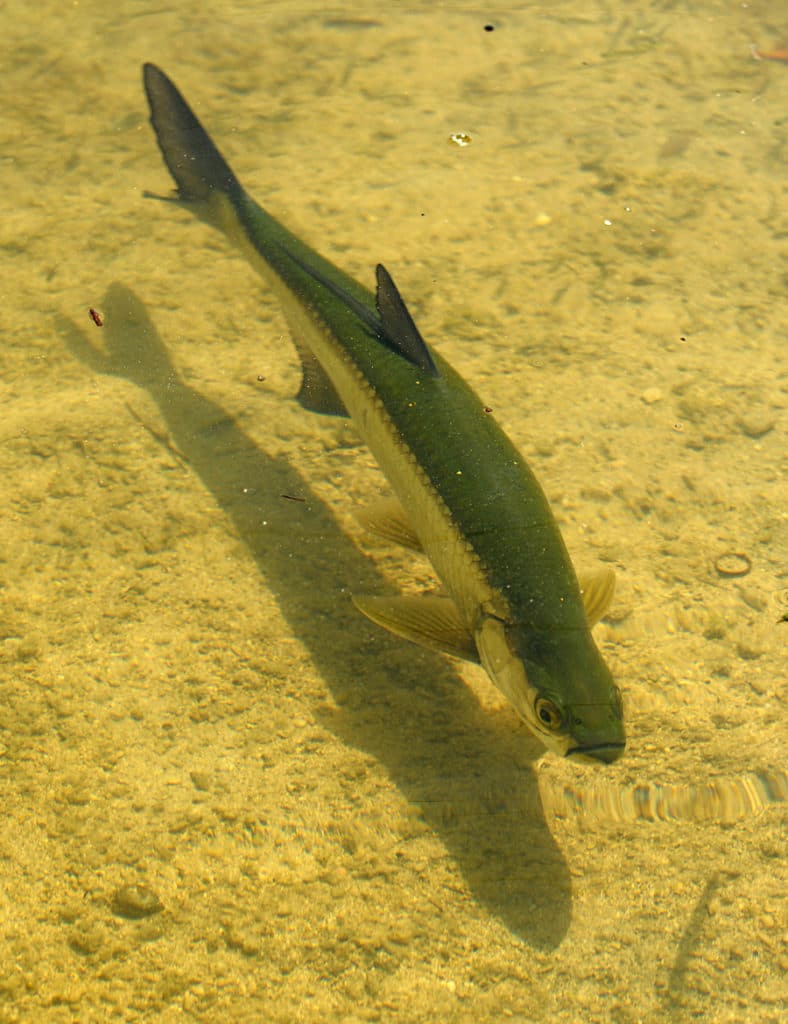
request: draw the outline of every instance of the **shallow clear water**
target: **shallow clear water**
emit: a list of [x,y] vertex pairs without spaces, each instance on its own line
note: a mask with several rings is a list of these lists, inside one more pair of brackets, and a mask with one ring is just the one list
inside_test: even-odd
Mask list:
[[[7,4],[0,16],[7,96],[2,124],[3,351],[3,630],[0,648],[0,1020],[409,1021],[778,1021],[785,968],[785,693],[788,595],[784,128],[788,67],[751,56],[750,43],[774,51],[788,32],[758,5],[656,3],[528,5],[503,13],[423,7],[227,4],[203,8],[178,1],[156,10],[143,3]],[[579,567],[614,566],[618,596],[595,634],[626,698],[628,755],[612,767],[575,765],[544,754],[481,670],[398,642],[357,616],[348,595],[431,587],[429,565],[365,536],[355,515],[387,486],[349,425],[308,415],[291,399],[299,384],[296,358],[276,302],[226,242],[178,208],[143,196],[172,188],[149,127],[139,72],[149,59],[172,75],[253,196],[319,250],[369,285],[377,261],[391,269],[424,335],[473,384],[526,456],[546,489]]]

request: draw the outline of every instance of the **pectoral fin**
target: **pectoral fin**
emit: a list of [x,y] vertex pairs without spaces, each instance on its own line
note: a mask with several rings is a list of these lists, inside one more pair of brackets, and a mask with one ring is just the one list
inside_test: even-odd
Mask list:
[[479,656],[475,643],[456,606],[449,597],[427,596],[373,597],[352,597],[356,607],[371,620],[394,634],[424,647],[453,655],[468,661],[479,662]]
[[581,593],[589,625],[593,626],[604,616],[612,601],[615,589],[615,572],[611,569],[604,569],[578,575]]
[[395,498],[383,498],[357,513],[357,519],[364,529],[373,535],[400,546],[419,552],[423,550],[420,542],[401,503]]

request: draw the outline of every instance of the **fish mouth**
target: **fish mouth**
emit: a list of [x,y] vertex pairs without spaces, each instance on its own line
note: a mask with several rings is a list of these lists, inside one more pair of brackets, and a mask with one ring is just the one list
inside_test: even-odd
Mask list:
[[625,748],[625,742],[607,742],[573,747],[567,751],[566,756],[591,763],[601,761],[609,764],[614,762],[622,756]]

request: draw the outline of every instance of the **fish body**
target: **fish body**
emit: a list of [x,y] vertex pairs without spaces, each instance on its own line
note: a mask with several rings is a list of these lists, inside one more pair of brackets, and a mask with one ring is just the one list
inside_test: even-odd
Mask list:
[[310,410],[350,416],[387,478],[399,502],[368,518],[371,529],[425,552],[445,587],[445,597],[356,597],[353,601],[371,620],[415,642],[480,662],[532,731],[554,752],[610,763],[620,756],[625,745],[620,694],[592,638],[589,620],[600,616],[612,593],[612,573],[602,573],[581,587],[547,500],[529,466],[470,387],[440,354],[426,346],[388,272],[378,264],[374,293],[333,265],[280,224],[247,194],[171,80],[153,64],[144,65],[144,82],[158,144],[178,189],[178,200],[233,240],[268,281],[283,305],[305,371],[298,400]]

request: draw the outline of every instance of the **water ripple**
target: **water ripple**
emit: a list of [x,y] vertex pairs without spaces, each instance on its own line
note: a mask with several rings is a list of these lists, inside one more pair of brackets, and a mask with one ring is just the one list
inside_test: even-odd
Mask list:
[[704,783],[663,785],[651,782],[622,787],[602,782],[583,787],[576,787],[544,774],[539,777],[539,783],[544,811],[560,818],[574,818],[585,824],[617,824],[639,821],[676,821],[730,823],[755,815],[771,804],[782,803],[788,799],[788,776],[785,771],[769,769],[733,777],[719,777]]

